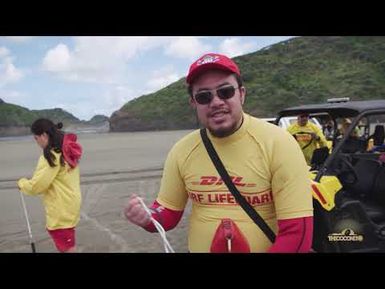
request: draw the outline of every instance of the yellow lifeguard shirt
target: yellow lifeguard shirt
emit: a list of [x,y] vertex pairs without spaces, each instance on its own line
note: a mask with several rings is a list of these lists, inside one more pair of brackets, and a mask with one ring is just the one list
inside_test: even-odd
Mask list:
[[[307,164],[311,165],[311,160],[314,150],[321,147],[327,147],[327,141],[324,135],[319,127],[309,121],[305,126],[301,126],[297,123],[293,124],[287,128],[288,132],[292,135],[296,134],[296,139],[300,147],[303,148],[302,150],[306,160]],[[321,138],[317,141],[315,140],[311,141],[312,139],[310,133],[314,133]],[[305,134],[298,134],[300,132]]]
[[[264,219],[271,228],[277,233],[277,220],[288,219],[313,215],[312,199],[308,168],[301,150],[293,137],[286,131],[272,124],[244,114],[244,120],[242,126],[231,136],[223,138],[217,138],[207,133],[224,165],[239,191]],[[198,129],[186,136],[176,143],[169,153],[166,160],[159,194],[157,200],[164,207],[175,210],[183,210],[189,198],[192,202],[192,212],[189,222],[189,252],[209,252],[213,237],[222,218],[231,218],[237,225],[247,239],[252,252],[266,252],[271,243],[265,235],[235,201],[233,196],[221,179],[205,148]]]

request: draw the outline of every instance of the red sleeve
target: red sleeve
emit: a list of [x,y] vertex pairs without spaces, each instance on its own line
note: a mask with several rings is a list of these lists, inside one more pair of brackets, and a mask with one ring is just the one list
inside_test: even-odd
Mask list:
[[[183,209],[182,211],[178,211],[169,209],[162,206],[156,201],[154,201],[153,205],[149,208],[152,212],[152,217],[162,225],[165,231],[167,231],[173,229],[179,222],[183,214]],[[154,225],[151,221],[144,229],[150,232],[157,232],[157,230]]]
[[313,227],[313,217],[303,217],[301,218],[296,218],[284,220],[278,220],[279,231],[275,241],[273,245],[269,248],[268,253],[306,253],[310,251],[312,245]]

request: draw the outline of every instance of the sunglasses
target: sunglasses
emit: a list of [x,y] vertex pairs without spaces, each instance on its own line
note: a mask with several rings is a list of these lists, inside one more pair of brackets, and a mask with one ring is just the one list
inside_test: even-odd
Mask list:
[[[204,105],[205,104],[209,104],[212,100],[214,98],[214,94],[210,91],[202,91],[195,94],[194,98],[198,104]],[[215,90],[218,97],[223,100],[232,98],[235,94],[236,87],[232,86],[226,86]]]

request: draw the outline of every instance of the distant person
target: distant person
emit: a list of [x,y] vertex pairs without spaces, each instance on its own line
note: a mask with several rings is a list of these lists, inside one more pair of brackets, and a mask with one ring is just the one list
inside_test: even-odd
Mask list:
[[46,227],[48,232],[52,238],[59,252],[76,252],[75,237],[75,229],[80,217],[81,195],[79,169],[78,163],[82,153],[82,147],[77,142],[77,136],[74,134],[65,134],[61,131],[62,123],[56,125],[51,121],[47,119],[38,119],[32,124],[31,128],[35,141],[43,149],[43,154],[39,159],[36,169],[31,179],[22,178],[17,183],[20,191],[28,195],[37,195],[41,193],[46,214]]
[[311,166],[311,160],[315,149],[323,147],[327,147],[327,142],[325,137],[321,130],[318,126],[313,123],[309,121],[309,113],[303,113],[297,116],[297,122],[293,124],[287,128],[288,132],[294,136],[301,148],[306,160],[307,164]]
[[328,140],[333,140],[335,132],[334,125],[333,121],[331,120],[330,120],[326,122],[326,123],[323,127],[323,133],[327,141]]
[[378,124],[375,127],[373,134],[368,137],[367,142],[368,140],[368,145],[367,150],[373,152],[379,151],[384,152],[385,144],[384,146],[385,132],[384,125]]
[[[344,119],[343,119],[340,132],[340,137],[338,138],[342,138],[346,133],[352,123],[353,122],[349,119],[351,118],[346,118]],[[359,128],[357,127],[356,126],[350,134],[349,137],[351,139],[358,139],[359,137]]]
[[[237,64],[224,55],[209,53],[201,57],[191,65],[186,79],[191,105],[196,111],[198,118],[212,143],[234,184],[254,210],[258,212],[267,225],[276,235],[275,241],[271,242],[260,227],[256,225],[237,202],[219,175],[203,143],[199,130],[194,131],[177,142],[169,153],[165,163],[159,194],[151,207],[152,217],[162,224],[166,231],[173,229],[180,220],[188,200],[192,200],[192,210],[189,226],[188,247],[190,252],[210,252],[214,253],[235,252],[308,252],[312,244],[313,218],[312,195],[306,162],[295,140],[285,131],[274,125],[244,113],[242,107],[245,101],[246,93]],[[156,231],[154,225],[135,195],[130,198],[125,210],[125,215],[129,221],[152,233]]]

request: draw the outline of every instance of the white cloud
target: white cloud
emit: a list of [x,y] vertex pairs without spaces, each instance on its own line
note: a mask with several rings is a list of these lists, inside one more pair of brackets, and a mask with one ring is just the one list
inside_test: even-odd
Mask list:
[[172,74],[159,76],[160,77],[152,78],[148,83],[148,87],[153,91],[155,91],[165,87],[170,84],[176,81],[180,78],[177,74],[173,73]]
[[0,58],[2,58],[8,56],[10,54],[9,50],[5,47],[0,47]]
[[17,104],[26,107],[28,104],[26,100],[29,97],[25,95],[25,94],[18,91],[12,90],[5,90],[0,88],[0,98],[4,101],[8,103]]
[[4,67],[4,79],[9,82],[15,82],[19,80],[23,75],[21,71],[14,66],[13,63],[6,61],[3,67]]
[[152,92],[161,89],[174,82],[181,78],[175,71],[173,67],[171,66],[167,66],[159,70],[153,71],[150,79],[147,83],[148,92]]
[[52,72],[67,80],[117,84],[122,82],[127,76],[127,63],[139,54],[151,49],[164,45],[172,40],[170,37],[74,37],[74,48],[70,50],[66,45],[60,44],[46,53],[42,63],[42,68],[47,71]]
[[198,37],[178,37],[172,41],[165,49],[166,56],[167,55],[179,58],[186,58],[190,60],[194,60],[203,54],[212,51],[209,51],[213,48],[209,45],[202,43]]
[[18,81],[23,77],[23,73],[20,69],[16,68],[12,61],[12,59],[9,55],[9,51],[5,49],[0,49],[0,53],[3,57],[3,59],[0,58],[0,87],[2,87],[10,83],[13,83]]
[[61,72],[66,71],[69,69],[70,65],[70,57],[71,59],[70,53],[68,47],[64,44],[58,44],[56,47],[48,51],[46,55],[43,60],[43,69],[53,72]]
[[251,52],[255,50],[255,43],[251,42],[245,42],[243,39],[235,37],[230,37],[232,38],[226,38],[219,46],[219,52],[226,55],[230,57],[233,57],[245,54]]
[[103,109],[99,109],[100,113],[98,114],[103,114],[109,116],[113,113],[112,112],[118,109],[131,99],[133,99],[134,95],[133,94],[133,90],[128,87],[124,85],[118,85],[107,89],[104,93],[102,98],[104,103]]
[[100,114],[105,115],[109,117],[115,111],[119,109],[126,103],[130,100],[134,98],[134,94],[133,90],[128,87],[124,85],[117,85],[115,86],[107,86],[101,89],[98,95],[93,94],[85,97],[75,102],[69,102],[55,103],[55,107],[60,107],[76,116],[77,117],[82,120],[87,120],[91,119],[95,115]]

